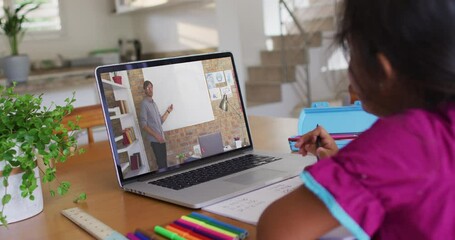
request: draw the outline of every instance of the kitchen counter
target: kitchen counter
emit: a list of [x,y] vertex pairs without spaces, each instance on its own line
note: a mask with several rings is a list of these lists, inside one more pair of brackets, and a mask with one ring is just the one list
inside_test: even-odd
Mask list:
[[[15,93],[22,94],[42,95],[42,106],[52,107],[50,106],[65,105],[65,99],[74,95],[76,100],[73,104],[74,108],[100,104],[94,73],[95,67],[85,67],[81,68],[65,68],[41,71],[33,71],[30,75],[27,82],[23,83],[17,84],[14,90]],[[93,128],[93,133],[95,141],[106,140],[107,138],[106,131],[104,127]],[[78,134],[78,140],[80,144],[86,144],[87,132],[85,131]],[[6,79],[0,79],[0,85],[6,86]]]
[[[71,68],[64,68],[49,70],[33,71],[29,76],[27,82],[17,84],[14,90],[15,93],[22,94],[42,95],[43,102],[42,103],[43,106],[51,106],[54,104],[63,105],[66,98],[70,97],[74,94],[76,101],[73,105],[75,107],[79,107],[93,105],[101,103],[96,88],[96,83],[94,73],[96,67],[73,67]],[[3,77],[0,81],[0,85],[4,86],[8,83]]]
[[[95,84],[95,80],[94,73],[95,67],[84,67],[82,68],[62,68],[58,69],[46,70],[32,71],[29,77],[27,82],[22,83],[18,83],[15,88],[15,93],[42,93],[46,92],[50,90],[56,90],[62,88],[75,87],[83,85],[91,84]],[[0,78],[0,84],[5,86],[7,83],[5,78]]]

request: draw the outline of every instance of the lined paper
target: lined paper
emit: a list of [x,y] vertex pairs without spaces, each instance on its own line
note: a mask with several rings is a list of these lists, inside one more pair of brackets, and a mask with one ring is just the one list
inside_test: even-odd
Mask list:
[[[256,225],[262,213],[268,205],[295,189],[303,184],[299,176],[294,177],[277,183],[227,200],[202,208],[203,210],[234,219],[254,225]],[[338,239],[348,240],[355,239],[345,228],[340,227],[331,231],[319,239],[328,240],[340,240]]]

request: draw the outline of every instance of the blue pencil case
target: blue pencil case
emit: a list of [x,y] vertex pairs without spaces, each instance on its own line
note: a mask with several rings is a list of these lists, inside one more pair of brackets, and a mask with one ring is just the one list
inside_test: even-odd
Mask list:
[[[377,117],[364,111],[359,100],[352,105],[339,107],[330,107],[328,102],[316,102],[312,104],[311,108],[303,108],[300,114],[298,125],[298,134],[289,138],[288,140],[290,145],[291,151],[299,151],[295,146],[295,142],[299,136],[304,134],[314,129],[318,125],[322,126],[331,134],[357,134],[362,132],[369,128],[377,119]],[[335,140],[338,147],[341,148],[348,144],[352,139]]]

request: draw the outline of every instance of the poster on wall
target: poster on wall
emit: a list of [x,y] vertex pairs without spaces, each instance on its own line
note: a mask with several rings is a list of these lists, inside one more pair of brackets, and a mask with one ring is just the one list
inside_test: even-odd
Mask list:
[[215,81],[215,77],[214,73],[207,73],[206,76],[207,85],[208,89],[211,89],[216,87]]
[[221,93],[219,88],[211,88],[213,89],[209,89],[210,97],[210,98],[212,101],[221,99],[222,97]]
[[232,97],[232,91],[230,86],[225,86],[227,87],[222,87],[220,88],[221,94],[221,96],[224,96],[226,93],[227,97]]
[[235,84],[234,81],[233,77],[232,70],[228,70],[224,71],[224,74],[227,82],[229,86],[231,86]]
[[225,79],[223,71],[221,71],[213,73],[215,74],[215,81],[217,84],[224,83],[225,81]]

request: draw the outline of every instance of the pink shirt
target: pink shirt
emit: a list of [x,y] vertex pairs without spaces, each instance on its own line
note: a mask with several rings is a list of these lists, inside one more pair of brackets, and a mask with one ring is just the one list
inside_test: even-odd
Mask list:
[[305,169],[301,176],[307,187],[317,195],[326,205],[334,216],[359,239],[448,239],[455,237],[455,102],[433,112],[422,110],[410,110],[402,114],[380,119],[371,127],[332,158],[324,159]]

